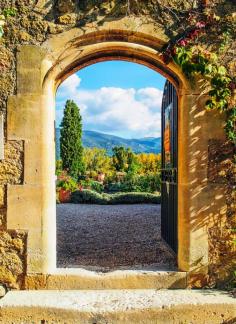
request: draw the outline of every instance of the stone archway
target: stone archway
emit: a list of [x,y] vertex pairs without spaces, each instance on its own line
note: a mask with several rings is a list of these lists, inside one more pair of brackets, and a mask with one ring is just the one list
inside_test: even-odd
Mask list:
[[[24,181],[22,185],[8,187],[7,198],[8,203],[7,218],[8,229],[21,229],[27,231],[27,262],[26,287],[30,288],[41,287],[65,287],[65,275],[69,282],[68,287],[83,287],[87,288],[106,287],[110,288],[129,287],[133,288],[150,287],[155,288],[156,283],[155,274],[151,274],[151,278],[144,279],[136,275],[120,274],[120,278],[109,275],[94,279],[94,274],[84,275],[80,273],[71,274],[69,270],[63,272],[56,269],[55,205],[54,152],[54,120],[55,92],[57,88],[64,79],[76,71],[93,63],[116,59],[140,63],[149,67],[162,74],[176,86],[179,101],[178,134],[179,159],[178,163],[179,177],[178,190],[179,194],[178,205],[179,218],[178,223],[178,264],[179,270],[189,273],[189,283],[205,276],[208,271],[208,225],[210,218],[218,213],[218,206],[222,206],[222,196],[208,183],[207,175],[209,127],[215,139],[223,139],[222,121],[217,117],[212,121],[204,108],[204,98],[197,87],[192,87],[178,68],[173,64],[166,66],[162,61],[159,54],[164,41],[149,35],[156,35],[153,26],[145,26],[141,32],[135,32],[128,29],[126,25],[120,23],[118,30],[114,24],[109,23],[102,30],[91,32],[87,30],[82,34],[81,30],[75,29],[53,37],[44,43],[42,47],[27,45],[20,46],[17,58],[17,95],[10,98],[8,104],[8,124],[7,128],[8,140],[24,140]],[[178,277],[185,281],[185,273]]]

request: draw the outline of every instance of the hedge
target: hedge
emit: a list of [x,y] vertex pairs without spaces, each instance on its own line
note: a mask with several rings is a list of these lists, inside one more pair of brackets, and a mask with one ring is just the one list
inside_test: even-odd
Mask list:
[[160,204],[160,195],[156,194],[147,193],[141,192],[134,192],[122,193],[108,194],[104,193],[100,194],[96,192],[91,190],[86,189],[81,191],[78,190],[72,193],[71,198],[71,202],[74,203],[97,204],[106,205],[121,204],[125,204],[148,203],[153,203]]

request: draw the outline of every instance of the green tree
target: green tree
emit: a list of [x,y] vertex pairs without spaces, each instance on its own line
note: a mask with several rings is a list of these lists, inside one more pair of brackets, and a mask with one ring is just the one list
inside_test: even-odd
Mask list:
[[132,174],[136,174],[138,171],[140,167],[137,156],[131,149],[127,149],[127,172]]
[[118,171],[123,172],[136,173],[139,168],[139,164],[136,155],[130,148],[125,148],[121,146],[119,147],[117,146],[112,149],[113,153],[112,157],[113,163],[113,165],[117,172]]
[[127,151],[124,147],[120,146],[121,147],[116,146],[112,148],[113,156],[112,154],[113,165],[116,170],[117,171],[121,172],[125,172],[126,171],[128,166],[127,161]]
[[61,127],[60,134],[61,132],[60,143],[60,148],[62,163],[63,170],[67,170],[70,175],[76,178],[84,172],[83,153],[82,138],[81,140],[82,134],[82,118],[80,114],[80,111],[77,105],[71,100],[67,100],[64,111],[64,115],[61,123]]

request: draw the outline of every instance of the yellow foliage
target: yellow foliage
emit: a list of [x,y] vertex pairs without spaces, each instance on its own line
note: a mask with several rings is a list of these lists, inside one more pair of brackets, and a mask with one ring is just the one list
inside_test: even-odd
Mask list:
[[142,153],[137,155],[138,162],[140,165],[139,173],[142,174],[157,173],[158,171],[161,167],[161,154],[147,153]]

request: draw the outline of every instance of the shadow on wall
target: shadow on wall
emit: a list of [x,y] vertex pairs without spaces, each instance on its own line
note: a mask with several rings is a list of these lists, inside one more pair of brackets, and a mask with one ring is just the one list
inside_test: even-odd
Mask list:
[[236,148],[230,143],[225,143],[217,140],[209,142],[209,153],[208,176],[210,184],[215,187],[215,192],[224,193],[215,196],[215,203],[217,206],[219,211],[217,216],[213,217],[212,225],[209,229],[209,239],[210,267],[209,271],[213,280],[218,281],[222,280],[224,284],[232,285],[233,276],[233,272],[236,268],[236,247],[232,241],[236,238],[235,233],[231,230],[236,228],[236,204],[235,200],[236,170],[233,161],[233,157],[236,152]]
[[[224,132],[222,120],[213,112],[200,111],[198,104],[192,107],[190,118],[194,127],[190,128],[191,136],[191,141],[190,145],[193,149],[189,153],[190,158],[189,163],[191,167],[189,179],[190,179],[191,193],[189,198],[191,202],[190,213],[190,231],[196,234],[195,239],[202,240],[200,230],[205,228],[209,244],[207,266],[203,259],[205,257],[200,257],[191,266],[194,272],[194,275],[189,274],[189,285],[192,287],[213,286],[223,287],[232,284],[234,270],[236,269],[235,246],[233,243],[234,235],[232,229],[236,227],[235,200],[233,192],[236,176],[233,162],[233,158],[235,151],[233,144],[224,141]],[[209,128],[210,123],[207,123],[208,118],[215,118],[214,133]],[[211,132],[223,140],[212,140],[210,136]],[[192,178],[191,173],[196,177]],[[199,244],[199,252],[201,248]]]

